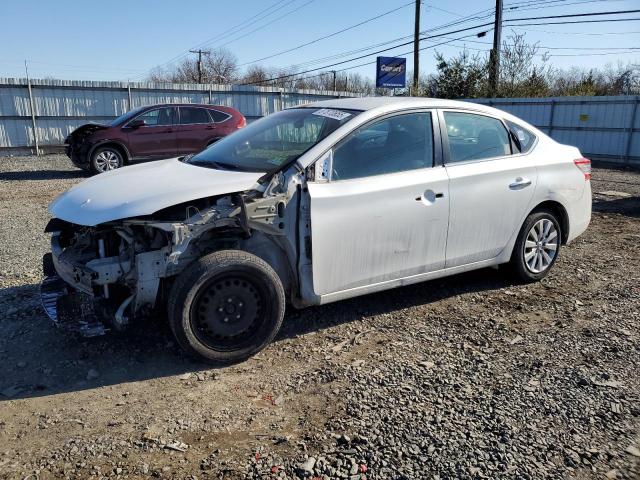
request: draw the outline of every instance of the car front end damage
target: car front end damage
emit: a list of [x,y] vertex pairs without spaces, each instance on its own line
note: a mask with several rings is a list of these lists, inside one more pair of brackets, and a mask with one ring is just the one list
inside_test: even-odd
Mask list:
[[65,149],[65,153],[75,166],[86,170],[89,169],[89,154],[95,143],[92,136],[95,132],[109,128],[107,125],[90,123],[79,127],[66,137],[64,141]]
[[[225,248],[251,248],[251,244],[258,245],[260,236],[280,245],[282,251],[291,250],[285,239],[286,208],[291,196],[281,191],[277,193],[270,183],[265,192],[253,191],[196,200],[169,207],[150,215],[112,221],[94,226],[84,226],[53,218],[44,231],[51,233],[51,252],[43,258],[45,277],[41,287],[41,297],[45,311],[59,327],[88,336],[100,335],[110,330],[123,330],[135,319],[143,318],[162,311],[172,280],[193,261],[211,252]],[[278,270],[288,270],[284,254],[273,262]]]

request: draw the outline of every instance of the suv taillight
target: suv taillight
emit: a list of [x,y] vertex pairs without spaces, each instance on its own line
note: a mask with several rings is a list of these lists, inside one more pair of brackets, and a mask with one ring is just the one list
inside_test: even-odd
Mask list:
[[585,181],[590,180],[591,178],[591,162],[589,159],[585,158],[574,159],[574,163],[579,170],[581,170],[584,175]]

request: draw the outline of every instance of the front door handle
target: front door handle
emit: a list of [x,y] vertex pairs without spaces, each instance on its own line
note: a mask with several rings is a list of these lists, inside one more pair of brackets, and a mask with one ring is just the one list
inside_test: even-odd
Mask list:
[[430,190],[425,191],[424,194],[415,198],[416,201],[422,202],[426,205],[430,205],[434,203],[436,199],[444,197],[444,193],[440,192],[433,192],[435,191],[428,189]]
[[516,190],[528,187],[532,184],[532,180],[522,177],[517,177],[513,183],[509,184],[509,188],[513,190]]

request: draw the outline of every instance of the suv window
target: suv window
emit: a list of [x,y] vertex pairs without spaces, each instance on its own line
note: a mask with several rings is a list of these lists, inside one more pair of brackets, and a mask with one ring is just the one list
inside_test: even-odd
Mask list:
[[523,127],[513,122],[506,120],[505,122],[509,128],[518,139],[520,143],[520,152],[525,153],[529,151],[532,147],[534,143],[536,138],[533,133],[532,133]]
[[147,126],[151,126],[172,125],[173,123],[174,108],[167,107],[148,111],[137,117],[136,116],[136,120],[143,120]]
[[449,144],[450,156],[449,163],[462,162],[503,156],[512,154],[509,135],[503,123],[498,119],[488,116],[458,112],[444,112]]
[[210,118],[206,110],[202,108],[184,107],[180,107],[180,124],[184,125],[187,124],[203,124],[211,122]]
[[209,112],[209,114],[213,120],[214,122],[218,123],[223,122],[232,116],[228,114],[217,110],[213,110],[211,109],[207,111]]
[[333,156],[333,180],[351,179],[431,167],[433,163],[433,135],[431,113],[412,113],[390,117],[360,128],[352,133],[335,148]]

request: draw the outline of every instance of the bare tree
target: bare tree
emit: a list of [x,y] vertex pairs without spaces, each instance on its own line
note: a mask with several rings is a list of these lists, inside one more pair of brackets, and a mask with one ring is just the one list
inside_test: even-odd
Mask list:
[[[234,83],[237,79],[238,63],[235,55],[227,49],[216,49],[203,56],[202,69],[202,83]],[[149,81],[161,82],[184,83],[197,83],[199,78],[198,71],[198,63],[196,58],[185,58],[180,63],[171,65],[165,68],[159,67],[151,71],[148,77]]]

